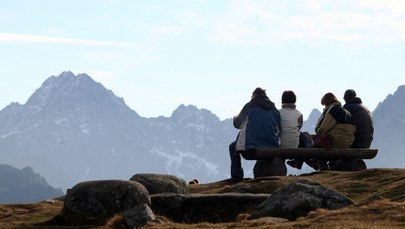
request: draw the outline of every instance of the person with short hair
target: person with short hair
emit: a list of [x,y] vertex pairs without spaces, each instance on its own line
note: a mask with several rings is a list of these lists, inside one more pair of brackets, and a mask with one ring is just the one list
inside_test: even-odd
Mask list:
[[285,90],[282,95],[282,108],[279,110],[281,118],[280,125],[281,129],[280,136],[280,148],[298,148],[299,144],[300,130],[303,124],[303,116],[301,112],[296,109],[296,96],[294,92],[290,90]]
[[280,114],[275,105],[267,96],[265,89],[258,87],[253,91],[250,102],[246,103],[238,115],[233,118],[233,123],[234,127],[240,130],[236,140],[229,145],[229,149],[231,161],[231,178],[227,181],[232,182],[236,182],[243,181],[244,174],[241,164],[241,157],[239,151],[247,151],[251,149],[262,148],[274,148],[279,147],[279,133],[280,129],[279,125],[280,121]]
[[374,129],[373,122],[372,114],[367,107],[363,105],[362,100],[357,96],[356,92],[352,89],[348,89],[344,94],[345,105],[343,107],[351,113],[353,123],[356,127],[356,130],[354,134],[354,140],[350,148],[370,148],[373,138]]

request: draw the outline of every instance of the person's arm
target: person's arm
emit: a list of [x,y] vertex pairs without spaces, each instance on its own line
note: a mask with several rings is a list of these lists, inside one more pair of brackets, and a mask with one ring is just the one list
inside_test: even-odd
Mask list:
[[331,116],[329,112],[325,114],[324,118],[317,128],[316,129],[316,134],[324,134],[328,132],[331,128],[337,124],[336,120],[334,119],[332,115]]
[[297,121],[298,123],[298,127],[300,131],[303,125],[303,115],[301,114]]
[[249,109],[252,107],[252,102],[248,102],[242,109],[238,115],[233,118],[233,124],[235,128],[240,129],[242,124],[246,117]]

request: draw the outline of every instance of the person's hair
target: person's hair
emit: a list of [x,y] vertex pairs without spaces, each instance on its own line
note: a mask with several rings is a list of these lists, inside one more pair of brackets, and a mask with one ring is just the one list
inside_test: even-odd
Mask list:
[[282,103],[295,103],[296,101],[296,96],[294,92],[290,90],[286,90],[288,91],[284,91],[282,95]]
[[258,87],[253,91],[252,96],[252,98],[260,97],[264,96],[268,96],[266,94],[266,90],[259,87]]
[[328,106],[333,103],[338,102],[340,101],[338,99],[333,93],[329,92],[327,93],[323,96],[321,100],[321,104],[325,106]]

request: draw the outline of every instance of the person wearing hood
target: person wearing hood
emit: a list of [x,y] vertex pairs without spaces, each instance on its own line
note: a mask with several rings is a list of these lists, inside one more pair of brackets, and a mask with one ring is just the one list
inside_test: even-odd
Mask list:
[[274,103],[267,97],[265,89],[258,87],[253,91],[250,102],[246,103],[238,115],[233,118],[233,123],[234,127],[240,130],[236,140],[229,145],[229,149],[231,161],[231,179],[228,180],[235,183],[243,180],[244,173],[241,164],[241,157],[238,151],[246,151],[259,148],[274,148],[279,147],[280,121],[280,114]]
[[373,138],[374,129],[372,115],[368,108],[364,106],[361,99],[357,97],[356,92],[352,89],[347,89],[344,95],[345,104],[343,107],[351,113],[353,123],[356,127],[356,130],[354,134],[354,140],[350,148],[370,148]]

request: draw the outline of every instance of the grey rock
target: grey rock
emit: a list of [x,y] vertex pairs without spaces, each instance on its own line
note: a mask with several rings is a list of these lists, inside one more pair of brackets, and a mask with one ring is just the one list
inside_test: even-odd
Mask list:
[[147,222],[162,223],[155,216],[153,212],[150,207],[146,204],[139,204],[133,208],[125,211],[123,212],[123,216],[125,220],[127,226],[131,227],[140,228],[144,226]]
[[111,180],[101,180],[97,181],[92,181],[82,182],[76,185],[67,192],[64,203],[63,216],[59,218],[66,222],[70,220],[76,221],[80,223],[84,223],[89,222],[88,218],[94,218],[93,222],[89,223],[101,223],[113,215],[118,214],[133,208],[140,204],[144,204],[151,205],[150,197],[146,189],[140,183],[133,181]]
[[175,222],[191,223],[204,222],[209,222],[214,223],[235,221],[239,214],[252,212],[269,197],[269,194],[247,194],[235,193],[213,194],[194,194],[184,195],[178,194],[165,193],[159,194],[151,195],[152,207],[153,212],[158,215],[163,216]]
[[339,193],[334,190],[321,185],[321,184],[312,181],[304,180],[299,180],[275,191],[268,199],[261,204],[257,210],[250,215],[248,219],[255,219],[268,216],[285,218],[290,220],[294,220],[301,216],[306,216],[309,212],[319,208],[332,209],[337,209],[348,206],[353,204],[353,201],[347,197]]
[[172,175],[162,174],[137,174],[130,178],[130,180],[135,181],[140,183],[148,190],[149,194],[167,193],[182,194],[188,194],[188,189],[186,181],[177,177]]

